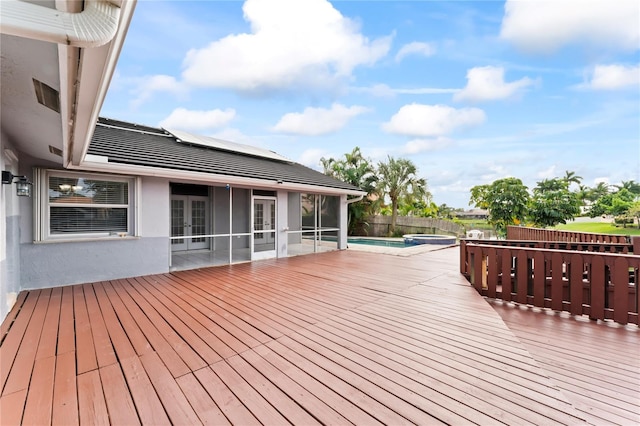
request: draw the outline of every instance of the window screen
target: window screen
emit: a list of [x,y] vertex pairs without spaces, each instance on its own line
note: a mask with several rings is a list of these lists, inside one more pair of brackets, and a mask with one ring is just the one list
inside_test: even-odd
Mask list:
[[129,218],[130,197],[129,192],[130,180],[110,180],[77,176],[48,176],[49,230],[49,234],[54,235],[64,234],[119,233],[130,233]]

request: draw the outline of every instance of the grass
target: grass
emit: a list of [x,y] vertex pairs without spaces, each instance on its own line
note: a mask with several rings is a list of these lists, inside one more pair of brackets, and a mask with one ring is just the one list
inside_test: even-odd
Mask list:
[[572,222],[574,223],[561,224],[555,227],[555,229],[562,230],[605,234],[628,235],[640,235],[640,229],[633,227],[630,225],[626,228],[614,226],[612,223],[595,222]]

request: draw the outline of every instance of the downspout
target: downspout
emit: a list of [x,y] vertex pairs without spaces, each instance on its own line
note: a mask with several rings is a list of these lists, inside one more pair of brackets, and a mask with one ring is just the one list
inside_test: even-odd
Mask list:
[[0,18],[0,33],[76,47],[87,48],[102,46],[111,41],[117,32],[120,16],[120,6],[106,0],[86,0],[84,11],[77,13],[62,12],[58,10],[18,0],[3,0]]

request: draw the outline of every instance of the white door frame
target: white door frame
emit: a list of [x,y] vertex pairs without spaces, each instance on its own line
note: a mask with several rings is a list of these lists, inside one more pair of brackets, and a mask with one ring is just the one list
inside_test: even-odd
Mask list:
[[[251,211],[251,238],[250,242],[251,256],[251,260],[257,260],[277,257],[277,197],[269,196],[252,196]],[[257,224],[255,215],[260,213],[259,209],[256,209],[256,202],[263,206],[262,213],[265,213],[264,209],[268,208],[267,214],[262,216],[261,224]],[[272,248],[265,249],[266,246],[272,246]]]
[[[171,228],[171,236],[181,236],[190,237],[194,235],[194,226],[199,225],[193,222],[197,219],[194,216],[193,201],[203,201],[205,206],[204,219],[205,220],[203,232],[200,232],[195,235],[208,235],[209,225],[209,197],[203,196],[179,195],[171,195],[171,210],[173,209],[173,200],[183,200],[183,217],[184,221],[182,235],[174,235]],[[172,251],[179,251],[205,249],[210,248],[210,242],[208,238],[201,239],[204,241],[195,241],[191,237],[172,241],[182,241],[178,243],[171,244]],[[173,217],[171,217],[171,222],[173,222]],[[173,211],[170,213],[173,215]]]

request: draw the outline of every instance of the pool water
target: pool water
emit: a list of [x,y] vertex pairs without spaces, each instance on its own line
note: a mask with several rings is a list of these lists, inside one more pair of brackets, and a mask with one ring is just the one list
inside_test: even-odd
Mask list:
[[400,248],[404,248],[409,246],[403,241],[382,239],[364,238],[360,238],[348,237],[348,244],[355,244],[366,245],[387,247]]

